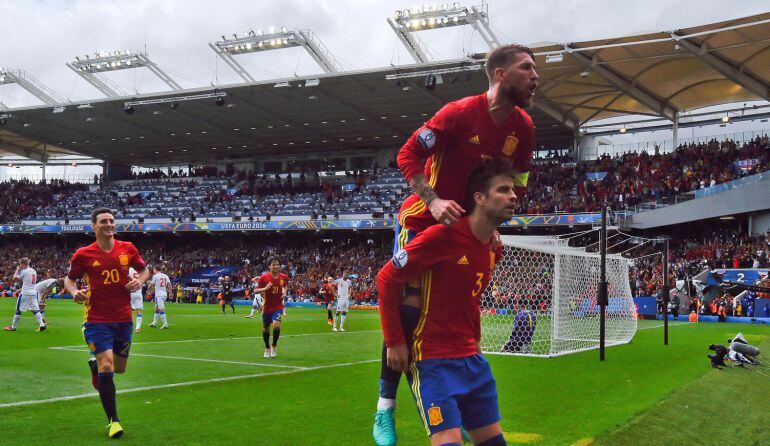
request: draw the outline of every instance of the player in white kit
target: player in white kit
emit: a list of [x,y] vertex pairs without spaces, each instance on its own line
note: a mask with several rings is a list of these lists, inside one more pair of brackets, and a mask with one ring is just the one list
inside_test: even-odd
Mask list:
[[7,331],[15,331],[23,311],[29,310],[33,313],[40,327],[35,331],[45,331],[46,327],[39,309],[37,297],[37,292],[35,289],[37,274],[35,270],[29,266],[30,260],[26,257],[20,259],[17,267],[14,273],[14,279],[22,281],[22,287],[17,300],[14,317],[11,325],[3,327]]
[[[141,287],[138,290],[130,294],[131,302],[131,308],[136,314],[135,332],[140,334],[143,318],[143,299],[144,299]],[[129,267],[129,278],[134,278],[138,277],[138,273],[131,267]]]
[[336,289],[337,300],[336,307],[336,312],[333,321],[333,331],[338,331],[337,326],[337,320],[340,319],[339,331],[345,331],[344,326],[349,305],[350,293],[352,284],[348,276],[349,276],[348,271],[344,271],[342,276],[333,282]]
[[56,278],[49,278],[39,282],[35,285],[40,313],[43,320],[44,324],[48,324],[45,314],[46,300],[56,286],[60,291],[63,287],[63,278],[58,279]]
[[153,321],[150,325],[150,327],[156,327],[158,318],[160,317],[162,324],[161,329],[167,329],[169,328],[166,317],[165,306],[166,299],[171,292],[171,283],[170,279],[165,273],[165,266],[161,265],[160,267],[153,267],[154,273],[151,279],[151,283],[148,289],[148,292],[154,292],[155,310]]
[[[256,293],[255,291],[253,301],[252,308],[249,315],[244,317],[250,319],[254,317],[254,315],[257,311],[261,311],[262,307],[264,303],[261,293]],[[251,280],[251,284],[252,290],[256,288],[256,282],[258,281],[258,277],[256,277]]]

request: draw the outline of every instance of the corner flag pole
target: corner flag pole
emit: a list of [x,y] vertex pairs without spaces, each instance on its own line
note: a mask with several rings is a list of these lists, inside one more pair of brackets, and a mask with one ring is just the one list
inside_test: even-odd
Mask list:
[[607,233],[607,206],[605,202],[602,208],[602,212],[600,236],[600,281],[598,285],[598,289],[597,302],[600,307],[600,322],[599,343],[600,361],[605,361],[606,313],[606,309],[608,302],[608,284],[606,278]]
[[664,240],[664,245],[662,263],[662,272],[663,276],[662,293],[663,310],[664,326],[664,345],[668,345],[668,304],[670,300],[670,295],[669,291],[670,287],[669,282],[668,266],[669,248],[669,241],[666,237]]

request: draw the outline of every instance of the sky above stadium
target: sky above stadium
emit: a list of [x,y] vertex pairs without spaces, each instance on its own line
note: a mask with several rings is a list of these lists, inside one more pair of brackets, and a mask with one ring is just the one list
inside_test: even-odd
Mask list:
[[[311,28],[347,69],[362,69],[413,63],[411,58],[385,20],[397,10],[417,6],[412,1],[283,0],[274,2],[247,0],[137,0],[127,1],[59,0],[5,0],[0,5],[0,26],[4,38],[0,40],[0,66],[26,71],[64,98],[75,101],[102,98],[101,94],[65,66],[66,62],[100,51],[146,50],[152,60],[185,88],[238,83],[241,79],[206,46],[224,35],[274,27]],[[746,0],[728,3],[721,0],[581,0],[540,0],[534,1],[490,0],[488,4],[491,24],[500,41],[530,44],[540,42],[572,42],[675,29],[721,21],[765,12],[770,9],[766,0]],[[300,47],[237,57],[256,79],[272,79],[317,73],[322,71]],[[457,59],[469,53],[486,50],[482,40],[469,26],[418,33],[435,59]],[[109,79],[128,92],[149,93],[168,89],[151,73],[145,68],[108,73]],[[16,85],[0,85],[0,101],[11,107],[39,105],[39,101]],[[465,7],[481,1],[463,1]]]

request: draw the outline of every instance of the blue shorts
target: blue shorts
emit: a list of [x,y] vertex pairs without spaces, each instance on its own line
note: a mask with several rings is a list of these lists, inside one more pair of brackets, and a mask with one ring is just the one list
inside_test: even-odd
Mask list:
[[393,250],[393,256],[395,256],[400,250],[404,249],[407,245],[417,234],[416,232],[402,226],[397,218],[394,225],[395,235]]
[[108,350],[113,350],[115,355],[126,358],[128,357],[132,340],[133,326],[133,322],[107,323],[89,323],[87,322],[83,324],[83,336],[90,350],[94,354],[98,354]]
[[262,316],[263,325],[269,325],[273,322],[275,321],[280,322],[282,317],[283,313],[284,310],[278,310],[280,311],[276,311],[268,313],[263,313]]
[[481,354],[458,359],[430,359],[413,363],[407,378],[409,383],[425,428],[429,435],[452,428],[463,427],[467,430],[477,429],[500,421],[496,384],[487,361]]

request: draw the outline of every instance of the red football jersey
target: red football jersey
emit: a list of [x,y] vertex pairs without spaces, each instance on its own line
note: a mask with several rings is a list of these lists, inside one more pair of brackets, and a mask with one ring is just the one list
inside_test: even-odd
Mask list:
[[422,301],[421,317],[413,335],[412,351],[414,360],[462,358],[476,354],[476,342],[480,340],[480,301],[500,253],[489,250],[491,245],[480,242],[472,233],[466,216],[452,226],[434,225],[419,234],[402,250],[397,253],[379,272],[377,282],[380,298],[380,311],[385,343],[389,348],[405,342],[399,311],[402,286],[411,280],[419,278]]
[[280,272],[277,277],[274,277],[268,272],[259,277],[257,284],[257,288],[264,288],[269,283],[273,284],[271,288],[263,292],[264,299],[263,314],[271,313],[277,311],[283,310],[283,288],[287,286],[288,276]]
[[326,305],[330,303],[334,300],[334,296],[333,285],[329,283],[325,283],[322,285],[323,301]]
[[[490,117],[486,92],[480,95],[468,97],[447,104],[411,136],[400,150],[397,157],[398,165],[407,180],[420,173],[424,173],[426,180],[441,199],[453,200],[464,207],[469,174],[486,159],[496,159],[501,158],[510,160],[514,171],[514,183],[517,196],[523,198],[532,161],[535,135],[533,121],[525,111],[517,107],[506,122],[496,125]],[[403,227],[419,232],[436,223],[426,205],[415,193],[402,203],[398,219]]]
[[95,323],[132,322],[132,313],[130,305],[130,293],[125,287],[129,280],[129,266],[138,271],[143,270],[146,265],[135,246],[129,242],[116,240],[112,252],[104,252],[95,242],[77,250],[71,259],[68,277],[74,281],[84,277],[88,286],[88,297],[85,303],[85,322]]

